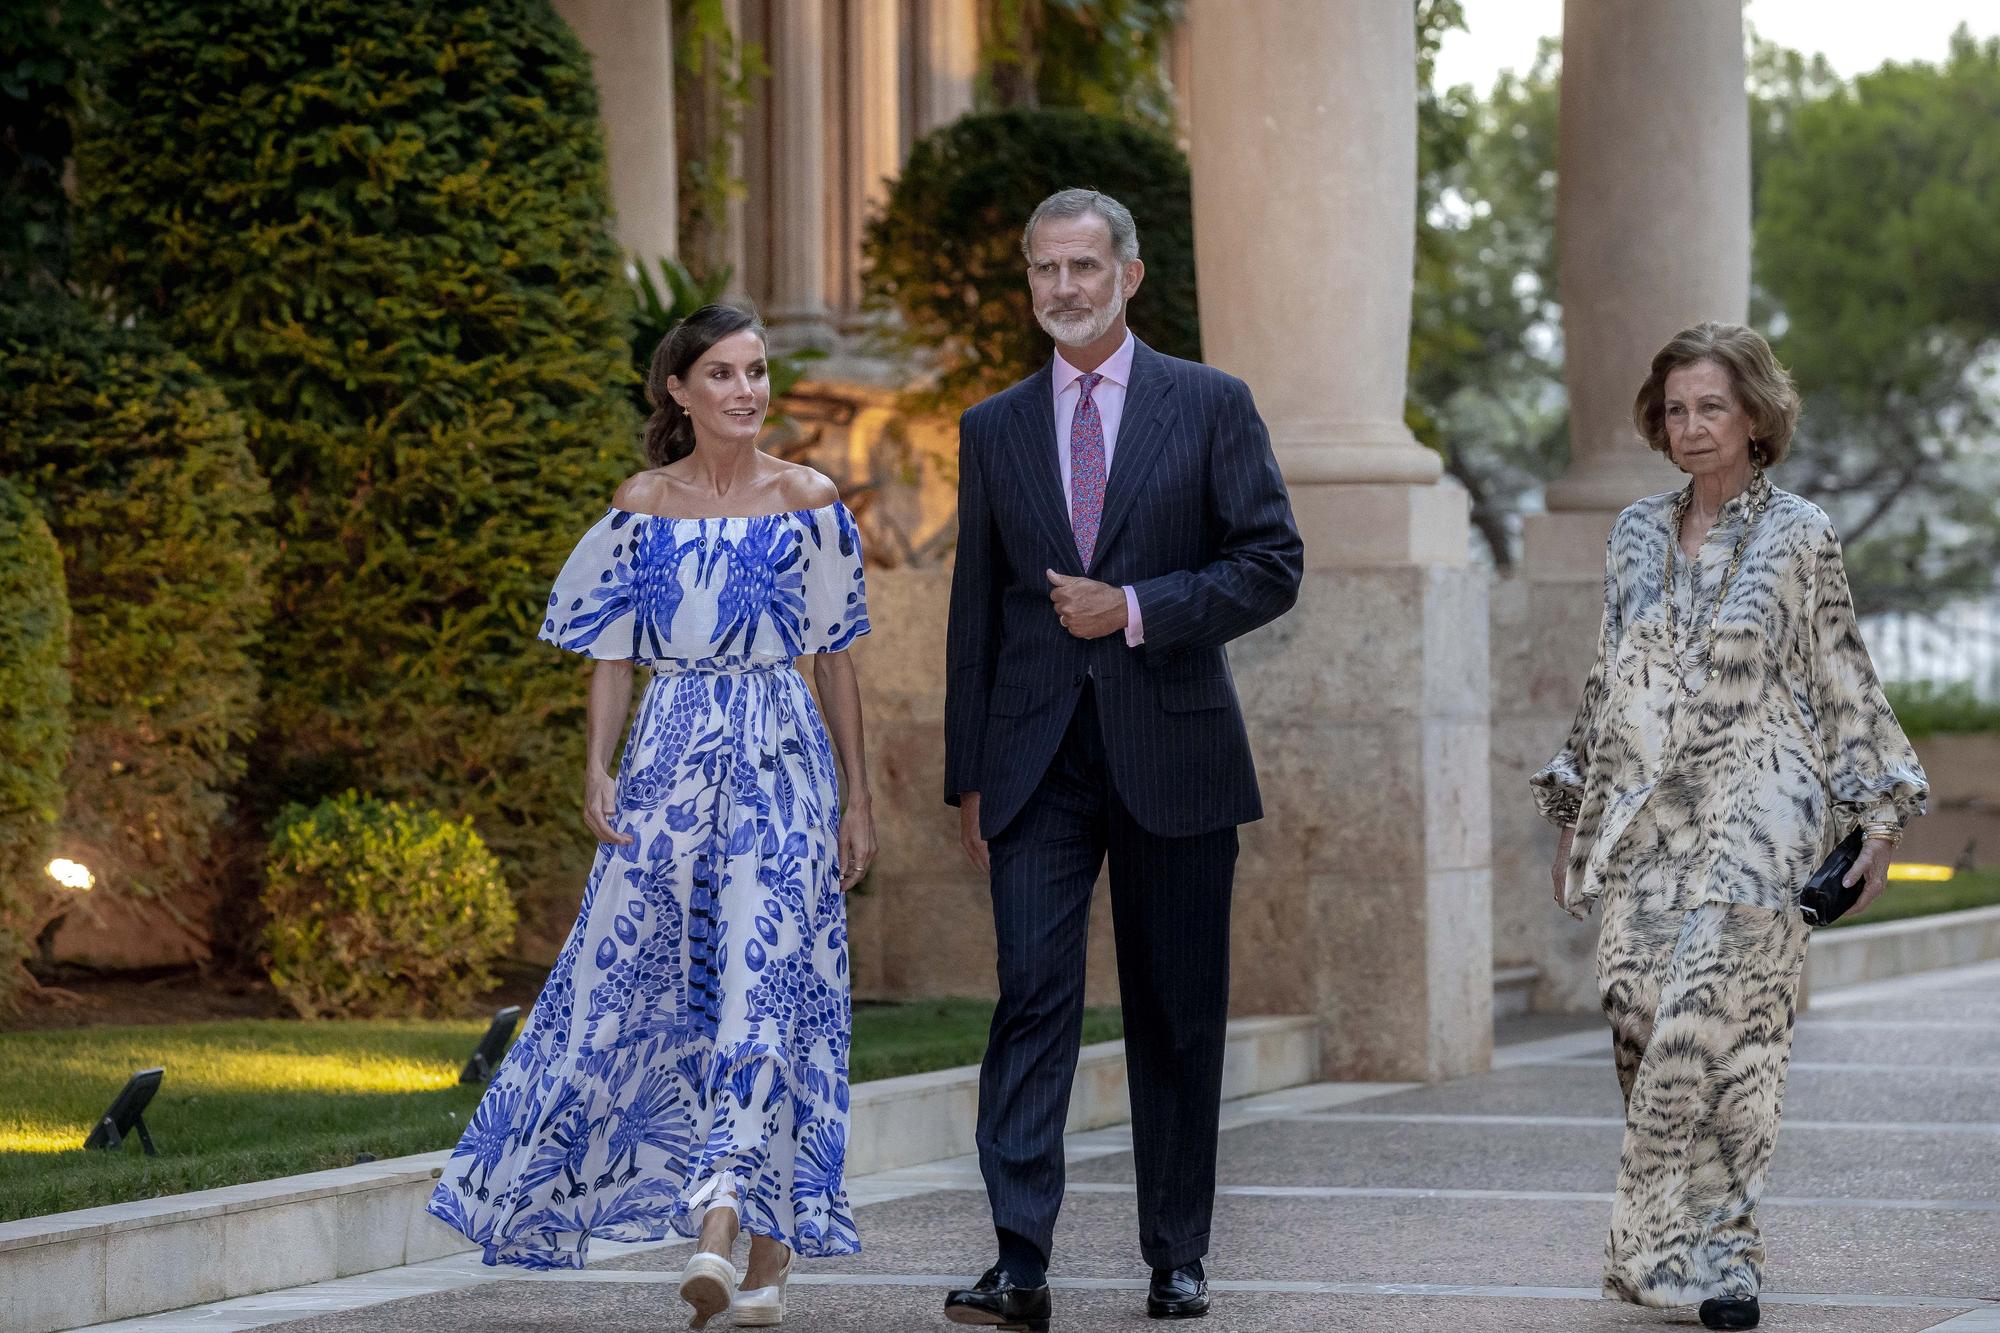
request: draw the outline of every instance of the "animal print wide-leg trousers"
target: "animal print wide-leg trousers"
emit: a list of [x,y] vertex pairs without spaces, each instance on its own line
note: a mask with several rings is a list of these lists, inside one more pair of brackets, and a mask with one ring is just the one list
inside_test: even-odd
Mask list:
[[1808,929],[1798,913],[1712,903],[1689,910],[1654,910],[1627,884],[1607,897],[1597,961],[1601,1000],[1613,1031],[1616,1066],[1626,1104],[1626,1127],[1606,1260],[1604,1294],[1650,1307],[1684,1305],[1719,1296],[1755,1296],[1760,1289],[1765,1249],[1754,1216],[1778,1129]]

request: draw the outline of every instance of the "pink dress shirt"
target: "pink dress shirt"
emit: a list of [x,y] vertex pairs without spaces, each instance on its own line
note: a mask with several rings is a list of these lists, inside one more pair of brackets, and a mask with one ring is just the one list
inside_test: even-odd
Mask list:
[[[1128,331],[1125,341],[1095,372],[1103,377],[1092,392],[1103,428],[1105,474],[1108,481],[1112,471],[1118,435],[1135,353],[1135,337]],[[1073,513],[1071,430],[1081,391],[1078,382],[1084,372],[1067,363],[1058,347],[1054,358],[1052,376],[1059,468],[1064,491],[1065,513]],[[1128,615],[1124,638],[1129,648],[1143,644],[1143,623],[1134,587],[1123,586]]]

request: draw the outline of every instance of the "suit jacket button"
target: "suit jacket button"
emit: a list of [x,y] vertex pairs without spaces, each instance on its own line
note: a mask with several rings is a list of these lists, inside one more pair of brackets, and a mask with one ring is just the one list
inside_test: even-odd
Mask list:
[[1084,673],[1078,673],[1073,676],[1073,685],[1080,686],[1085,682],[1086,677]]

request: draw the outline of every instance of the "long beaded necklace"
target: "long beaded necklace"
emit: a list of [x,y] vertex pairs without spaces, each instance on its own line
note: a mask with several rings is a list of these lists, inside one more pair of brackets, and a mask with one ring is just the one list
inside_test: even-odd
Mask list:
[[[1663,588],[1668,636],[1667,645],[1675,681],[1681,693],[1689,700],[1695,699],[1706,682],[1719,676],[1719,668],[1713,664],[1713,651],[1718,635],[1719,619],[1730,587],[1740,567],[1757,523],[1769,502],[1769,486],[1761,469],[1756,470],[1744,497],[1748,509],[1730,560],[1718,590],[1698,663],[1706,667],[1697,684],[1690,687],[1682,663],[1674,586],[1676,557],[1679,552],[1681,528],[1694,494],[1692,483],[1678,496],[1671,510]],[[1691,578],[1690,613],[1699,594],[1698,580]],[[1698,572],[1698,556],[1693,565]]]

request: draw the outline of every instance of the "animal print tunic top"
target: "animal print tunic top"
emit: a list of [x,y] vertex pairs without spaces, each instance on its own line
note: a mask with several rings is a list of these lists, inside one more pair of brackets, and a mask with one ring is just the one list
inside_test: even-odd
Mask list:
[[[1563,904],[1578,916],[1614,882],[1637,882],[1659,908],[1731,903],[1773,909],[1795,906],[1798,892],[1835,840],[1866,819],[1902,822],[1923,811],[1928,781],[1886,701],[1857,627],[1837,536],[1827,515],[1810,501],[1773,487],[1760,472],[1749,490],[1724,505],[1694,562],[1675,557],[1675,588],[1664,589],[1676,494],[1643,499],[1622,512],[1609,536],[1602,637],[1565,747],[1531,781],[1543,816],[1576,827]],[[1752,526],[1737,575],[1724,577],[1746,522]],[[1675,632],[1670,633],[1666,596],[1675,599]]]

